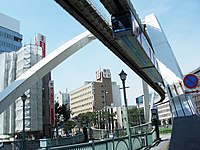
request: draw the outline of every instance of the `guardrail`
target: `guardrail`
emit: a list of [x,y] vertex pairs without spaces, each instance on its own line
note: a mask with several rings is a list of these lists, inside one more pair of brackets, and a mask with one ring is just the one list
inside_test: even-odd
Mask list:
[[[93,150],[97,149],[108,150],[115,150],[128,149],[129,141],[128,142],[128,137],[126,134],[126,130],[124,129],[109,131],[109,132],[105,130],[96,130],[93,129],[91,130],[92,134],[92,139],[89,141],[90,142],[71,145],[59,146],[49,147],[50,150],[59,150],[63,149],[68,150]],[[140,149],[144,147],[151,147],[153,143],[156,139],[156,133],[154,129],[152,127],[150,123],[149,123],[138,126],[134,127],[131,128],[131,130],[132,135],[131,136],[131,141],[134,149]]]
[[[126,136],[118,138],[113,138],[115,137],[106,140],[106,139],[96,141],[94,140],[89,141],[88,143],[84,143],[72,145],[63,146],[55,147],[50,147],[49,150],[62,150],[60,149],[67,150],[93,150],[97,149],[108,150],[117,150],[128,149],[128,137]],[[133,144],[133,149],[140,149],[144,147],[150,147],[156,139],[156,134],[154,130],[150,131],[152,132],[146,134],[142,134],[131,136],[132,146]]]
[[[126,129],[118,129],[112,130],[100,129],[92,128],[92,139],[105,139],[111,137],[109,138],[116,137],[122,137],[126,136],[127,132],[126,134]],[[140,125],[132,127],[131,128],[131,135],[136,135],[144,133],[146,134],[152,131],[153,128],[152,127],[151,123],[148,123]]]

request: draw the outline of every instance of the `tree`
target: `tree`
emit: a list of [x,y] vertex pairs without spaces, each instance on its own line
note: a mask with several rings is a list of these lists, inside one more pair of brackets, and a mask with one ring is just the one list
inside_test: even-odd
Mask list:
[[55,105],[56,123],[57,128],[64,128],[64,130],[66,133],[73,128],[74,128],[75,124],[74,126],[74,122],[70,121],[69,120],[70,116],[70,112],[72,111],[68,110],[67,109],[67,104],[64,105],[64,104],[60,106],[58,102],[56,102]]
[[76,121],[77,119],[77,123],[81,125],[82,127],[85,122],[86,126],[91,126],[95,124],[95,120],[96,116],[95,118],[95,112],[85,112],[87,113],[82,113],[78,115]]
[[76,123],[74,121],[70,120],[66,121],[64,123],[64,130],[66,134],[68,134],[68,130],[69,131],[75,127],[76,125]]
[[70,112],[72,111],[68,110],[67,109],[67,104],[63,105],[65,104],[62,105],[59,107],[60,113],[62,116],[64,121],[67,121],[70,117]]
[[55,104],[55,114],[59,114],[60,113],[59,110],[60,112],[59,107],[59,103],[57,101]]
[[61,107],[57,101],[55,104],[55,114],[58,115],[59,121],[58,119],[59,122],[63,120],[66,121],[70,118],[70,112],[72,111],[68,110],[67,109],[67,104],[62,104]]
[[[137,107],[131,107],[133,108],[129,108],[128,111],[128,115],[130,126],[134,126],[139,125],[140,121],[139,123],[139,111]],[[144,109],[142,108],[140,108],[140,113],[141,123],[144,123]]]

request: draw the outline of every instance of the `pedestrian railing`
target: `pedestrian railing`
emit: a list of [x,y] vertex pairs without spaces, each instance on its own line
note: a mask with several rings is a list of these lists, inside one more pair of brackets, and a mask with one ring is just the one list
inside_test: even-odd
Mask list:
[[[128,150],[129,146],[129,143],[128,136],[122,136],[116,137],[115,135],[111,137],[106,139],[97,140],[93,139],[86,143],[85,143],[70,145],[55,147],[51,147],[48,149],[53,150]],[[150,147],[156,139],[156,134],[154,129],[153,128],[150,132],[142,133],[138,133],[134,135],[131,136],[131,142],[133,149],[140,149],[144,147]]]
[[[91,139],[97,139],[95,140],[100,139],[98,140],[103,139],[112,138],[113,136],[116,137],[123,137],[127,135],[126,130],[127,129],[118,129],[112,130],[100,129],[92,128],[91,133],[92,131],[91,135],[92,135]],[[153,128],[152,127],[151,123],[148,123],[140,125],[132,127],[131,128],[131,135],[137,135],[143,133],[147,133],[151,132]]]

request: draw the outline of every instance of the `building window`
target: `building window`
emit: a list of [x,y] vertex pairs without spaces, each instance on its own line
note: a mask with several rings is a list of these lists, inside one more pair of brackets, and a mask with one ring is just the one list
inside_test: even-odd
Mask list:
[[14,36],[14,41],[21,42],[23,40],[19,38],[17,38],[19,37]]

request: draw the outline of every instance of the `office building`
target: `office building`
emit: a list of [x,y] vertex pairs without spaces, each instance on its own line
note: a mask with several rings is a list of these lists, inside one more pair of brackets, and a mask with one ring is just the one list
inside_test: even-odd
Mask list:
[[60,91],[54,95],[54,101],[60,105],[60,106],[63,105],[67,104],[67,93],[65,93]]
[[22,35],[18,32],[20,32],[20,22],[17,20],[1,13],[0,14],[0,53],[5,52],[17,51],[18,50],[22,47],[22,42],[21,44],[22,39]]
[[[1,59],[1,71],[0,75],[2,80],[0,80],[1,89],[0,90],[2,90],[6,87],[18,77],[22,74],[42,58],[41,57],[42,52],[41,47],[39,47],[32,45],[26,45],[19,50],[20,51],[14,52],[16,51],[10,52],[4,52],[0,54]],[[42,129],[42,123],[41,118],[42,120],[42,108],[41,110],[42,102],[42,85],[41,81],[38,81],[37,83],[24,93],[27,95],[26,105],[25,103],[26,109],[26,119],[25,117],[26,125],[26,131],[41,131]],[[23,111],[22,106],[22,101],[20,96],[6,111],[4,111],[0,116],[0,117],[2,124],[0,124],[1,128],[0,134],[12,134],[23,131],[22,130],[22,119],[23,121],[22,115]]]
[[[26,132],[30,132],[35,136],[41,134],[42,130],[42,84],[42,80],[40,80],[24,93],[26,94],[27,98],[25,102],[25,130]],[[41,47],[29,44],[24,46],[18,51],[17,52],[17,60],[16,65],[17,63],[16,72],[16,78],[23,74],[24,72],[30,68],[40,60],[42,59],[42,51]],[[15,124],[15,132],[21,132],[23,128],[23,122],[22,124],[23,119],[22,117],[23,111],[23,107],[22,101],[20,96],[15,102]]]
[[[29,114],[25,118],[26,125],[25,128],[26,132],[30,132],[37,137],[44,135],[51,138],[52,132],[52,128],[54,121],[54,95],[52,98],[50,95],[50,89],[52,92],[52,87],[50,88],[50,84],[51,74],[49,73],[40,81],[39,81],[28,90],[24,93],[27,95],[27,99],[25,105],[26,114]],[[20,50],[16,51],[8,52],[4,52],[0,54],[1,61],[0,65],[1,69],[0,78],[1,76],[0,83],[0,91],[2,90],[27,70],[44,57],[46,52],[45,38],[42,34],[37,34],[37,38],[35,38],[40,44],[37,45],[36,42],[34,45],[30,44],[23,46]],[[20,133],[22,130],[22,102],[21,98],[18,98],[15,103],[14,103],[4,112],[0,116],[0,120],[3,124],[0,124],[0,134],[9,134]],[[50,102],[51,99],[51,104]]]
[[[115,105],[119,105],[121,104],[121,98],[120,91],[115,87],[119,87],[116,84],[111,82],[111,74],[109,69],[102,69],[104,70],[100,70],[96,71],[96,81],[91,81],[85,82],[85,84],[81,87],[74,90],[69,94],[70,96],[70,109],[72,113],[72,118],[77,116],[78,114],[83,113],[90,111],[90,112],[94,112],[97,110],[101,110],[107,106],[111,106],[111,103],[114,103],[114,107]],[[116,98],[116,101],[120,101],[120,102],[119,102],[115,104],[112,97]],[[113,92],[115,94],[113,97]]]
[[113,101],[113,106],[116,107],[121,107],[122,106],[121,97],[120,89],[120,85],[116,85],[118,84],[116,82],[112,82],[112,87]]
[[[14,52],[2,52],[4,53],[0,53],[0,92],[16,79],[16,53]],[[0,114],[0,135],[3,134],[14,133],[15,131],[13,127],[15,126],[15,121],[14,116],[15,118],[14,108],[14,104],[13,104],[9,106],[4,112]]]
[[[50,72],[42,78],[42,101],[43,123],[43,135],[47,137],[51,137],[52,135],[52,127],[53,127],[55,122],[54,115],[55,115],[54,112],[54,84],[52,80],[51,82],[51,72]],[[42,48],[42,58],[46,57],[46,36],[43,35],[39,33],[37,33],[34,38],[34,45]]]

